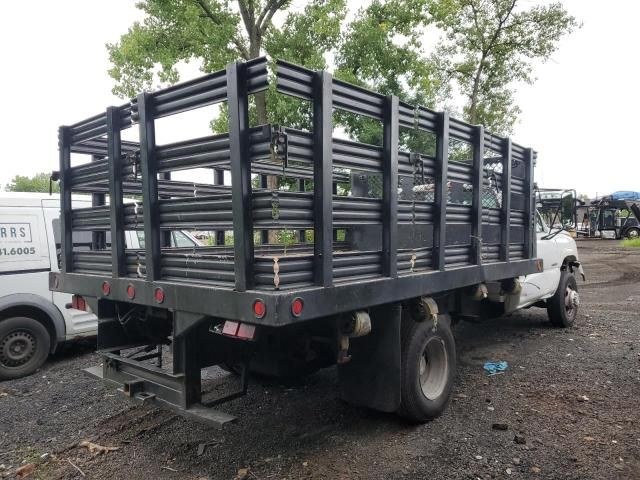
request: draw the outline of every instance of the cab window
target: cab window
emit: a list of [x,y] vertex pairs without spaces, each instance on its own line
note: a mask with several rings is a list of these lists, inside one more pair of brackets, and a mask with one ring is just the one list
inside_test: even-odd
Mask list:
[[[180,231],[173,231],[171,238],[171,247],[193,247],[195,242],[182,232]],[[137,236],[138,238],[139,248],[144,249],[145,247],[145,235],[144,231],[136,231]]]
[[195,242],[191,239],[181,231],[172,231],[172,247],[193,247]]

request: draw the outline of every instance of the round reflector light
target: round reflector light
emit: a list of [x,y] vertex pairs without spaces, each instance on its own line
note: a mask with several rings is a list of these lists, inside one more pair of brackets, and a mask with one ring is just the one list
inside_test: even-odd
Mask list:
[[102,284],[102,291],[103,295],[108,296],[110,293],[110,286],[109,282],[105,281]]
[[165,293],[163,289],[159,287],[155,289],[154,293],[154,297],[157,303],[163,303],[165,298]]
[[253,311],[256,318],[261,318],[265,316],[266,312],[266,306],[265,304],[262,300],[258,299],[254,301],[253,306]]
[[291,310],[292,314],[296,317],[300,316],[303,310],[304,306],[303,300],[302,299],[298,297],[293,300],[291,306]]
[[129,299],[133,299],[134,298],[136,293],[135,290],[134,286],[131,284],[129,284],[126,290],[127,296]]

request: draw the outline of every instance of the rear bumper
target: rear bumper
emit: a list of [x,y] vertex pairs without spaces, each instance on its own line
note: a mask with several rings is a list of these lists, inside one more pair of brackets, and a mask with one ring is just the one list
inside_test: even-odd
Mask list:
[[84,372],[105,382],[119,391],[127,398],[142,403],[155,403],[176,412],[183,416],[220,428],[229,423],[235,422],[237,418],[226,413],[197,404],[187,404],[185,400],[185,391],[189,388],[185,374],[172,374],[161,369],[146,365],[111,354],[104,354],[104,363],[98,366],[87,368]]

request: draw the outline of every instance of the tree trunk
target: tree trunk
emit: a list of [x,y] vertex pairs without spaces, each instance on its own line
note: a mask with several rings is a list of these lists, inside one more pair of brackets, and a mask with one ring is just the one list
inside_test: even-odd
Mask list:
[[469,111],[469,115],[468,122],[473,125],[478,124],[477,115],[477,109],[479,89],[480,84],[481,76],[483,69],[485,58],[484,53],[479,64],[478,69],[474,78],[472,93],[470,99]]

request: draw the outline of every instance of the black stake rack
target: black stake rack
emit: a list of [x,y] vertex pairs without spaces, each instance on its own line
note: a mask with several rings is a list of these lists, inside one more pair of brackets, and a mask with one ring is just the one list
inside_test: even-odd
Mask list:
[[[50,276],[51,289],[262,324],[281,325],[494,280],[513,277],[539,270],[533,238],[533,150],[438,112],[416,106],[335,79],[325,71],[312,71],[280,60],[273,64],[278,91],[307,103],[312,113],[309,131],[271,124],[249,126],[249,96],[268,89],[268,60],[261,58],[249,62],[231,64],[224,70],[151,93],[142,93],[126,104],[59,130],[61,195],[62,270]],[[230,132],[168,144],[156,144],[155,120],[227,101]],[[381,123],[383,144],[375,146],[334,137],[333,114],[343,110]],[[171,248],[165,232],[182,229],[213,231],[218,244],[194,248]],[[407,151],[400,139],[407,130],[433,136],[436,150],[432,154]],[[212,170],[211,184],[171,180],[171,172],[205,167]],[[298,179],[299,191],[267,189],[266,175]],[[145,249],[127,250],[124,239],[126,230],[144,230]],[[94,250],[73,248],[74,231],[93,231]],[[288,244],[268,243],[267,231],[295,232],[296,241]],[[72,193],[92,193],[92,208],[72,208]],[[122,141],[120,132],[138,125],[140,142]],[[290,311],[291,301],[298,296],[305,301],[303,314],[295,318]],[[251,306],[258,297],[265,302],[267,315],[256,319]],[[91,156],[91,162],[71,167],[71,153]],[[153,296],[159,287],[165,294],[161,306]],[[233,245],[223,245],[225,232],[232,232]],[[126,294],[130,284],[137,293],[133,299]]]

